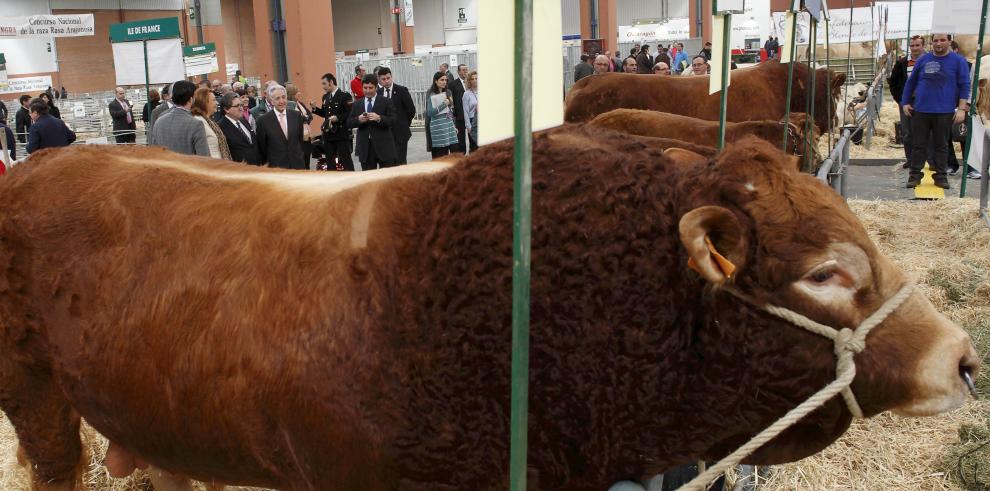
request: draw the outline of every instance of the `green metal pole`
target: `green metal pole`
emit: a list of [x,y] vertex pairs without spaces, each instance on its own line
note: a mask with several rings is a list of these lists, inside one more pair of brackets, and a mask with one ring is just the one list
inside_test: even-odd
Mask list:
[[[785,103],[785,112],[784,121],[789,123],[789,117],[790,113],[794,70],[794,66],[796,62],[796,32],[798,12],[794,12],[791,29],[791,39],[788,40],[789,44],[791,59],[789,63],[789,69]],[[783,137],[782,150],[786,152],[788,141],[788,126],[785,125],[783,129]]]
[[[805,126],[805,141],[806,149],[811,149],[812,143],[812,129],[815,125],[815,100],[817,80],[817,70],[814,61],[816,56],[817,46],[817,22],[813,15],[809,19],[810,40],[809,45],[809,89],[810,95],[808,98],[809,111]],[[814,152],[806,150],[804,155],[805,165],[805,169],[809,169],[814,170],[813,164]]]
[[910,49],[911,29],[911,25],[913,10],[913,0],[909,0],[909,12],[907,28],[907,56],[910,57]]
[[[149,65],[148,60],[147,39],[143,39],[143,44],[144,58],[145,78],[146,98],[146,102],[150,103],[150,84]],[[145,128],[146,134],[146,145],[148,137],[147,131]],[[135,142],[136,140],[136,133],[135,135]],[[133,108],[130,109],[133,111]],[[149,112],[150,115],[150,109]]]
[[533,0],[514,0],[515,60],[514,171],[513,251],[512,350],[510,473],[510,491],[525,491],[527,482],[529,352],[531,219],[532,134],[531,105],[533,33]]
[[[969,121],[972,122],[976,113],[976,100],[978,95],[979,77],[981,67],[982,49],[984,40],[988,10],[988,0],[983,0],[982,6],[981,21],[978,40],[976,60],[974,68],[974,76],[972,82],[969,115]],[[960,172],[963,174],[961,180],[960,193],[959,197],[965,197],[967,181],[968,181],[968,155],[973,142],[972,131],[969,131],[966,138],[966,142],[964,146],[963,161]],[[983,176],[984,179],[990,179],[990,176]],[[950,147],[950,151],[954,151],[954,147]]]
[[[848,107],[848,85],[852,83],[851,76],[852,76],[851,63],[851,40],[854,10],[854,2],[850,2],[849,13],[849,24],[847,42],[846,76],[846,89],[842,92],[844,93],[843,100],[843,126],[846,122],[844,117]],[[853,122],[855,124],[855,117]]]
[[722,64],[722,73],[720,103],[720,121],[718,143],[718,149],[723,150],[725,143],[725,138],[727,109],[728,73],[731,67],[731,53],[729,47],[729,38],[731,34],[731,14],[724,14],[723,30],[722,51],[723,55]]

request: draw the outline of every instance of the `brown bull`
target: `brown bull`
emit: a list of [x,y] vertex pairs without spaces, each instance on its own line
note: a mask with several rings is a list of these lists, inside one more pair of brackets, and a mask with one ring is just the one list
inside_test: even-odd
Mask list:
[[[717,121],[720,113],[720,94],[708,94],[709,76],[673,77],[619,73],[607,73],[583,78],[570,89],[565,100],[565,122],[580,122],[589,120],[600,114],[619,108],[652,110]],[[789,67],[774,60],[752,67],[733,71],[727,102],[727,120],[733,122],[771,120],[778,121],[784,118],[787,107],[785,103]],[[834,120],[834,113],[845,75],[833,73],[829,75],[824,68],[816,71],[815,124],[819,133],[825,133]],[[797,63],[794,70],[794,83],[790,106],[790,112],[807,112],[806,90],[810,79],[808,66]],[[829,111],[829,95],[832,99]]]
[[[609,128],[623,133],[682,141],[708,147],[718,147],[719,122],[654,111],[631,109],[617,109],[599,115],[586,124]],[[726,143],[739,141],[749,136],[754,136],[775,145],[781,145],[785,129],[788,133],[787,153],[800,156],[805,154],[808,149],[805,132],[808,117],[803,113],[790,114],[790,122],[785,125],[782,121],[750,121],[726,124]],[[811,138],[812,143],[817,141],[817,133],[812,129],[815,134]]]
[[[0,180],[0,406],[14,425],[38,489],[69,489],[79,476],[79,415],[134,459],[205,481],[304,490],[494,490],[508,487],[510,393],[513,146],[507,141],[486,146],[455,164],[429,162],[354,175],[271,170],[183,156],[152,148],[78,147],[40,151]],[[661,151],[639,137],[573,124],[538,134],[533,143],[532,315],[529,470],[532,489],[600,491],[618,480],[647,476],[683,462],[720,457],[833,379],[835,362],[831,342],[762,312],[764,302],[784,306],[831,326],[856,326],[909,281],[877,249],[841,198],[813,178],[794,172],[782,152],[758,140],[745,140],[704,161],[684,150]],[[967,395],[960,371],[976,372],[977,358],[965,332],[939,314],[920,293],[915,293],[868,336],[852,389],[867,416],[891,409],[908,414],[932,414],[959,407]],[[851,415],[838,397],[747,459],[755,464],[791,461],[818,452],[845,432]],[[705,244],[706,236],[738,269],[728,277]],[[728,284],[754,299],[747,304],[719,288]]]

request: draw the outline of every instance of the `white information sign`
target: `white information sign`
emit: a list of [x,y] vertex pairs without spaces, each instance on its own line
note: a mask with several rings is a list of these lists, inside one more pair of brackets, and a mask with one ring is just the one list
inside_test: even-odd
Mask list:
[[[148,48],[148,56],[149,84],[155,84],[171,83],[186,78],[180,39],[147,40]],[[112,44],[117,85],[145,85],[145,67],[143,47],[141,41],[121,42]]]
[[4,94],[26,92],[32,93],[45,91],[48,87],[52,86],[52,79],[50,75],[44,76],[27,77],[15,78],[7,78],[7,87],[0,87],[0,94]]
[[95,32],[93,14],[63,14],[59,15],[36,15],[16,17],[0,17],[0,38],[23,38],[38,37],[42,38],[61,37],[93,36]]

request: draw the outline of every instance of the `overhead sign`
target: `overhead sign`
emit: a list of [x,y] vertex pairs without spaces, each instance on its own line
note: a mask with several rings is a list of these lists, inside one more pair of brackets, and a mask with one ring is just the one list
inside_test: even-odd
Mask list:
[[95,34],[94,19],[94,14],[63,14],[61,15],[36,15],[16,17],[0,17],[0,38],[25,38],[40,37],[44,38],[63,37],[91,36]]
[[47,88],[52,86],[52,79],[49,74],[48,76],[25,77],[19,78],[7,78],[7,87],[0,87],[0,94],[5,94],[26,92],[31,93],[39,93],[47,90]]
[[109,30],[111,43],[121,42],[160,39],[176,38],[180,37],[179,23],[177,17],[171,17],[167,18],[163,18],[116,24],[112,24]]
[[215,43],[208,43],[200,45],[192,45],[183,47],[183,54],[186,76],[191,76],[200,75],[217,72],[219,67]]
[[690,38],[690,29],[689,20],[686,16],[682,18],[671,18],[666,23],[660,24],[625,26],[618,26],[619,38],[619,43],[640,42],[671,41],[684,40]]

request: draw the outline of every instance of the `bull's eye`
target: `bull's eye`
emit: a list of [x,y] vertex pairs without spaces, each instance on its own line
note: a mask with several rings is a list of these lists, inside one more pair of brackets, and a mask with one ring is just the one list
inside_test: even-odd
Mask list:
[[835,274],[834,270],[830,269],[826,269],[817,271],[810,276],[811,280],[816,283],[824,283],[830,280]]

